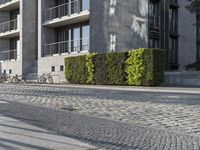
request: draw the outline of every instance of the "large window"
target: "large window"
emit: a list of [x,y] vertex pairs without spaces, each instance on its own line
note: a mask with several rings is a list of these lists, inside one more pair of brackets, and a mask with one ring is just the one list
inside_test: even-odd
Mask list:
[[176,9],[170,9],[169,12],[169,22],[170,32],[178,32],[178,10]]
[[196,53],[197,57],[196,55],[197,59],[196,57],[197,61],[200,61],[200,25],[199,27],[200,23],[200,14],[197,13],[196,20],[198,25],[197,26],[197,55]]
[[19,40],[19,37],[15,37],[17,38],[10,38],[9,41],[9,48],[10,52],[9,55],[9,59],[16,59],[17,57],[17,44]]
[[78,52],[84,51],[88,51],[89,50],[90,32],[90,27],[88,22],[84,23],[82,23],[73,25],[56,28],[55,31],[56,35],[55,42],[49,44],[45,44],[44,49],[45,47],[44,54],[45,55],[49,55],[65,53]]
[[72,38],[73,36],[72,40],[73,38],[72,43],[72,52],[76,52],[80,51],[80,37],[81,39],[80,27],[76,27],[72,29],[74,30],[73,31]]
[[178,37],[179,39],[178,30],[178,4],[176,0],[172,0],[174,1],[170,1],[169,18],[169,36],[170,34],[169,43],[169,69],[174,70],[178,69]]
[[19,14],[19,9],[15,9],[17,10],[10,11],[10,25],[9,30],[12,30],[17,29],[17,17]]
[[82,49],[80,50],[85,51],[87,51],[89,48],[89,38],[90,40],[89,36],[90,38],[90,33],[89,28],[90,30],[89,25],[86,25],[82,27],[82,41],[81,39]]
[[160,11],[161,13],[160,8],[160,0],[150,0],[149,7],[149,21],[150,33],[149,46],[153,48],[159,48],[160,46]]

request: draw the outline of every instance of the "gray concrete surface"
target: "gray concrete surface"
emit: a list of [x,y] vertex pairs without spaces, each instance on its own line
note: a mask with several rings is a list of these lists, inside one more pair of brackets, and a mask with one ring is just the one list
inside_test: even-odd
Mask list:
[[[48,131],[44,129],[31,125],[28,124],[24,122],[14,118],[5,116],[0,113],[0,150],[87,150],[91,150],[95,148],[94,146],[90,146],[89,144],[86,144],[77,140],[59,135],[53,132]],[[2,105],[9,104],[9,102],[1,101],[0,102],[1,107]]]
[[[156,127],[149,127],[141,125],[132,124],[128,124],[117,121],[113,121],[80,114],[68,111],[57,110],[55,109],[24,104],[16,102],[10,102],[6,104],[0,105],[0,112],[5,116],[11,117],[35,126],[37,126],[63,135],[72,138],[74,138],[93,145],[98,148],[92,150],[98,150],[102,149],[111,150],[200,150],[200,141],[199,137],[193,137],[187,134],[181,134],[164,129],[159,129]],[[41,150],[43,149],[37,148]]]
[[186,134],[199,137],[200,135],[200,120],[199,116],[200,112],[200,89],[188,88],[163,88],[159,87],[153,88],[146,88],[99,86],[75,86],[71,85],[63,86],[18,85],[2,85],[0,88],[0,98],[6,100],[23,103],[54,108],[61,110],[72,111],[80,114],[117,121],[130,124],[135,124],[145,126],[155,127],[161,129],[166,129],[170,131]]

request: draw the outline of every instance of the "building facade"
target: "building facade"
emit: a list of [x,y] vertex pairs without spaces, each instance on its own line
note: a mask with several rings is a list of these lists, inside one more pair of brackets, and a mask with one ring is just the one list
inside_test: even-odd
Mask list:
[[51,72],[61,78],[61,81],[65,81],[64,72],[64,58],[94,52],[120,52],[138,48],[160,48],[165,49],[165,54],[166,70],[184,70],[186,65],[190,64],[196,61],[197,53],[196,27],[194,25],[196,18],[195,14],[190,14],[185,8],[189,0],[100,0],[13,0],[0,0],[0,48],[1,72],[12,74],[21,74],[25,76],[38,75]]

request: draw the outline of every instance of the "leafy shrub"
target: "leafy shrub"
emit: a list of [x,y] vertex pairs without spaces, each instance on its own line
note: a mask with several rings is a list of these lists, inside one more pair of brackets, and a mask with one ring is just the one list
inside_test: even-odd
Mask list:
[[126,71],[128,75],[128,84],[131,85],[142,85],[144,76],[145,74],[145,63],[143,58],[144,56],[144,51],[145,53],[144,49],[140,49],[138,50],[134,50],[129,52],[128,54],[128,58],[126,62],[127,63],[127,67]]
[[88,77],[87,72],[86,61],[86,57],[84,54],[83,56],[71,57],[67,57],[65,60],[65,71],[66,79],[71,83],[81,84],[85,84],[87,80],[87,75]]
[[91,53],[93,54],[88,54],[86,57],[86,61],[87,73],[88,77],[87,75],[87,84],[94,84],[95,83],[94,79],[95,80],[94,74],[95,72],[95,68],[94,59],[96,55],[95,53]]
[[108,75],[107,73],[108,79],[108,84],[115,85],[122,85],[127,83],[126,80],[125,63],[125,61],[127,57],[127,53],[107,53],[106,60],[107,58]]
[[137,49],[139,50],[134,50],[129,52],[127,62],[126,60],[127,66],[127,67],[126,71],[128,75],[127,77],[128,79],[128,84],[131,85],[136,85],[141,86],[139,85],[148,86],[152,86],[157,85],[163,82],[164,80],[164,51],[159,49]]
[[95,84],[101,85],[105,85],[108,84],[108,78],[107,73],[108,75],[108,70],[106,56],[108,54],[104,53],[100,53],[102,54],[97,54],[94,59],[95,70],[94,75],[95,80]]
[[65,58],[65,72],[66,78],[70,83],[83,84],[92,84],[105,85],[109,84],[116,85],[125,85],[123,84],[129,85],[148,86],[152,86],[157,85],[163,82],[164,78],[164,51],[159,49],[138,49],[132,51],[121,53],[110,53],[92,54],[74,57],[69,57]]

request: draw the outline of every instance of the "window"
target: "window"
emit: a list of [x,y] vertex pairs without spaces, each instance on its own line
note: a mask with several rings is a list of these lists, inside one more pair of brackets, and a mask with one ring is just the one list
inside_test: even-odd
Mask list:
[[3,73],[6,74],[6,70],[4,70]]
[[51,68],[51,72],[55,72],[55,66],[52,66]]
[[80,27],[76,27],[74,28],[73,29],[73,33],[72,36],[73,36],[72,40],[73,38],[72,43],[72,52],[76,52],[80,51],[80,37],[81,39],[80,31]]
[[176,38],[170,38],[170,43],[169,41],[170,45],[169,43],[170,55],[170,64],[175,65],[179,62],[177,62],[178,50],[177,52],[178,46],[178,39]]
[[172,33],[177,32],[178,32],[178,10],[176,9],[170,9],[169,12],[169,22],[170,32],[174,32]]
[[70,36],[70,29],[67,27],[62,27],[60,28],[56,28],[56,40],[57,44],[53,47],[55,47],[55,51],[54,52],[55,54],[60,53],[58,54],[65,53],[69,52],[70,42],[69,44]]
[[9,70],[9,74],[12,74],[12,70],[10,68]]
[[84,51],[88,51],[89,49],[89,44],[90,30],[89,32],[90,28],[89,25],[86,25],[82,27],[82,46],[81,50]]
[[9,41],[9,47],[10,53],[9,57],[11,57],[7,59],[16,59],[17,57],[16,51],[17,49],[17,42],[19,41],[19,37],[15,38],[10,38]]
[[169,68],[172,70],[177,70],[178,68],[178,37],[179,39],[178,30],[178,5],[177,1],[171,1],[170,5],[169,14],[169,36],[170,34],[169,43]]
[[149,18],[150,34],[149,47],[154,48],[159,48],[160,46],[160,0],[150,0],[149,9]]
[[78,0],[71,0],[71,14],[74,14],[79,12],[80,11],[80,7],[79,2]]
[[[200,61],[200,28],[198,25],[196,30],[197,30],[196,36],[198,37],[196,37],[197,45],[196,43],[197,47],[197,55],[196,53],[197,57],[197,59],[196,57],[197,61]],[[200,22],[200,14],[197,13],[196,20],[199,25]]]
[[150,26],[153,27],[159,27],[160,23],[160,1],[158,0],[150,0],[149,11],[150,18],[149,16],[150,20]]
[[64,71],[64,66],[62,64],[60,67],[60,71]]
[[82,0],[82,11],[87,10],[91,9],[90,8],[90,0]]
[[17,25],[16,20],[19,13],[19,9],[15,9],[17,10],[10,11],[10,22],[11,20],[10,25],[10,30],[12,30],[17,29]]

